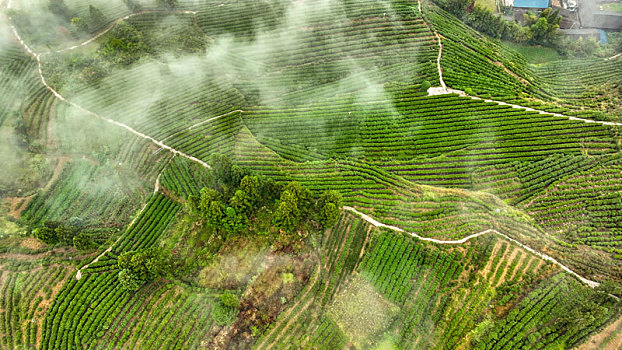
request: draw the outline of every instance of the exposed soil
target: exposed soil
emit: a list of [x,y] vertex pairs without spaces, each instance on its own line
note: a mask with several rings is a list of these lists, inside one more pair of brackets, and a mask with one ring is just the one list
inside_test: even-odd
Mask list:
[[522,254],[519,259],[519,260],[516,265],[516,267],[513,272],[512,275],[507,278],[504,279],[508,280],[513,280],[517,274],[521,273],[523,271],[520,271],[520,267],[523,263],[527,257],[527,254]]
[[511,75],[521,82],[524,85],[531,85],[531,83],[523,78],[519,76],[515,73],[507,68],[502,62],[496,61],[491,61],[491,63],[504,69],[505,72]]
[[492,266],[492,261],[493,263],[494,256],[498,255],[501,245],[502,241],[497,241],[493,247],[493,249],[490,256],[483,269],[480,270],[480,274],[484,277],[488,275],[490,273]]
[[581,345],[577,347],[577,350],[615,350],[622,349],[622,315],[619,318],[604,329],[601,332],[594,335]]
[[[255,281],[242,296],[240,313],[236,321],[231,326],[221,328],[215,337],[209,342],[208,349],[245,349],[250,348],[255,340],[253,336],[253,326],[260,330],[265,328],[276,320],[277,316],[286,309],[293,310],[298,303],[291,306],[282,302],[282,297],[286,300],[293,300],[306,287],[308,288],[304,295],[312,291],[311,287],[315,282],[317,278],[310,280],[311,264],[315,259],[310,256],[303,256],[292,259],[283,260],[276,256],[268,256],[266,260],[272,261],[267,268],[256,277]],[[282,273],[293,273],[294,281],[286,283],[282,277]],[[295,319],[291,317],[290,322]]]
[[[506,263],[506,264],[503,268],[503,272],[502,272],[498,282],[495,286],[499,286],[500,285],[504,282],[509,279],[507,275],[508,269],[510,266],[515,257],[519,250],[515,249],[512,249],[512,247],[508,247],[511,252],[506,251],[505,255],[500,260],[499,266],[505,259]],[[501,266],[498,267],[501,268]]]
[[71,160],[71,158],[66,156],[62,156],[58,158],[58,161],[56,166],[51,177],[42,190],[44,191],[44,192],[49,190],[54,182],[57,180],[62,172],[64,165]]
[[42,249],[46,245],[37,239],[33,238],[26,238],[20,242],[20,246],[28,249],[36,251]]
[[[19,260],[30,261],[40,259],[50,255],[53,252],[58,255],[69,253],[74,248],[66,247],[60,247],[44,252],[35,254],[19,253],[4,253],[0,254],[0,260]],[[28,239],[37,241],[33,238],[32,238],[28,238]],[[34,245],[36,243],[29,243]],[[42,245],[44,243],[38,243]]]
[[36,349],[40,348],[40,345],[42,337],[43,324],[44,316],[61,289],[65,284],[68,279],[72,274],[66,274],[61,281],[57,284],[51,287],[52,292],[50,299],[43,299],[41,303],[37,306],[43,309],[42,310],[41,313],[37,313],[37,321],[38,325],[36,335]]
[[[254,348],[262,348],[271,349],[273,344],[266,344],[266,341],[286,319],[287,322],[280,333],[276,337],[277,341],[282,336],[286,329],[288,329],[295,320],[295,317],[290,317],[297,308],[301,301],[305,299],[314,289],[313,287],[320,276],[321,272],[321,265],[318,263],[315,271],[312,276],[312,279],[308,280],[306,284],[306,291],[291,305],[287,309],[287,311],[280,315],[279,319],[272,325],[272,331],[265,334],[262,342],[257,344]],[[299,314],[309,307],[313,300],[311,299],[296,313]]]
[[34,197],[34,195],[24,197],[6,197],[2,200],[7,204],[9,216],[17,220],[21,217],[21,214],[28,204]]

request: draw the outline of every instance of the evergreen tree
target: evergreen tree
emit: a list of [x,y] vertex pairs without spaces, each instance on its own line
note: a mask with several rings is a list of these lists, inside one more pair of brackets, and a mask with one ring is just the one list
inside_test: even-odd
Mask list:
[[43,226],[45,227],[35,228],[34,233],[37,238],[38,239],[47,244],[54,244],[58,242],[58,237],[56,233],[55,229],[48,227]]
[[318,212],[318,221],[322,226],[326,228],[331,227],[337,222],[340,212],[342,205],[342,197],[340,193],[336,191],[332,190],[326,190],[320,197],[316,205]]

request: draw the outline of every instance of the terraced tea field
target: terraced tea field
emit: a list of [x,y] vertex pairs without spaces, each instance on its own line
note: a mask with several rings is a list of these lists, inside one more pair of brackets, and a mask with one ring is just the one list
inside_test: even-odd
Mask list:
[[622,57],[554,61],[535,66],[499,41],[474,30],[433,1],[325,0],[310,1],[116,0],[10,0],[2,1],[0,52],[0,156],[6,176],[0,182],[0,349],[560,349],[621,344],[620,320],[622,313],[622,142],[620,110]]

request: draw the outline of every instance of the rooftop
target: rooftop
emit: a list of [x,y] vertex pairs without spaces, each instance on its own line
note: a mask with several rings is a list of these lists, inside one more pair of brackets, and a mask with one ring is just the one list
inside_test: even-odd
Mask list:
[[550,7],[550,0],[514,0],[514,2],[513,7],[528,8],[532,8],[545,9],[549,7]]

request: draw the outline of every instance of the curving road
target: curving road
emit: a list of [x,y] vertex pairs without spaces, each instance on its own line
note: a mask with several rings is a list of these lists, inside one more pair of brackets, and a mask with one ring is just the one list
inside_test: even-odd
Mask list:
[[[15,26],[11,23],[9,26],[22,47],[37,61],[38,73],[42,84],[59,99],[82,111],[105,121],[121,127],[127,130],[135,135],[152,142],[162,148],[198,163],[207,168],[211,168],[207,163],[195,157],[177,150],[152,137],[142,133],[125,124],[100,115],[85,108],[67,99],[49,85],[48,85],[42,72],[41,55],[33,51],[23,40],[19,34]],[[11,0],[8,1],[7,8],[11,9]],[[11,17],[7,17],[11,21]],[[104,33],[100,33],[101,36]]]
[[[564,115],[558,113],[548,112],[514,104],[488,99],[484,99],[479,97],[468,95],[463,90],[452,89],[447,87],[443,79],[443,72],[441,64],[443,46],[441,38],[437,31],[435,29],[434,33],[438,41],[439,49],[437,60],[437,68],[439,77],[440,87],[430,87],[427,91],[429,96],[454,93],[466,97],[477,100],[483,100],[486,102],[490,102],[506,106],[510,106],[514,108],[537,112],[541,114],[553,115],[554,116],[566,118],[572,120],[582,121],[588,123],[595,123],[605,125],[609,125],[622,126],[622,123],[618,122],[614,122],[600,121]],[[622,54],[617,54],[604,60],[611,60],[622,56]],[[421,2],[418,0],[419,11],[421,12]]]
[[[151,13],[178,13],[191,14],[196,15],[197,11],[181,10],[144,10],[137,12],[133,13],[118,19],[110,23],[109,26],[104,29],[89,39],[81,43],[67,48],[61,49],[54,51],[56,53],[60,53],[72,50],[87,45],[113,29],[115,25],[124,20],[126,20],[135,16]],[[41,54],[47,54],[52,51]],[[10,7],[10,1],[9,4]]]
[[[406,233],[420,240],[440,244],[462,244],[472,239],[485,234],[493,233],[503,237],[545,260],[552,262],[577,278],[582,282],[593,288],[599,286],[600,283],[584,278],[555,259],[543,253],[539,252],[504,234],[492,229],[473,234],[459,240],[441,240],[420,236],[397,227],[384,224],[350,206],[344,206],[343,209],[352,212],[376,227],[383,227],[394,231]],[[137,136],[150,141],[164,149],[193,161],[207,168],[211,168],[208,164],[195,157],[189,155],[175,149],[153,138],[134,129],[127,125],[100,115],[70,101],[48,85],[42,72],[41,61],[41,55],[33,51],[22,39],[14,25],[10,23],[10,28],[22,47],[37,61],[39,76],[43,85],[59,99],[91,115],[123,128]],[[59,52],[71,50],[88,44],[110,30],[119,22],[130,17],[154,11],[147,10],[126,16],[115,21],[107,28],[92,38],[66,49],[55,51]],[[545,112],[503,102],[490,100],[486,101],[539,112],[545,114],[549,114],[566,117],[572,120],[581,120],[586,122],[599,123],[607,125],[622,125],[622,123],[603,122],[566,116],[559,114]],[[440,63],[442,52],[442,44],[440,36],[435,32],[439,45],[439,53],[437,61],[439,76],[443,91],[450,93],[457,90],[448,90],[442,78],[442,69]],[[81,279],[81,270],[98,261],[101,257],[112,249],[113,244],[90,263],[80,268],[76,274],[76,279]],[[146,206],[146,203],[141,209],[129,226],[131,226]],[[233,111],[226,114],[208,119],[212,120],[238,111]],[[156,181],[154,192],[158,191],[159,181]],[[180,12],[197,14],[195,11],[180,11]],[[11,9],[11,0],[7,4],[7,8]],[[481,98],[471,96],[471,98],[477,99]],[[197,127],[200,123],[189,128]],[[9,16],[9,21],[13,20]]]
[[600,282],[593,281],[583,277],[578,274],[552,257],[543,253],[539,252],[528,246],[494,229],[490,229],[473,234],[458,240],[441,240],[427,237],[423,237],[415,233],[406,231],[397,227],[384,224],[361,212],[352,207],[344,206],[343,209],[352,212],[374,226],[386,228],[391,230],[408,234],[419,240],[440,244],[463,244],[472,239],[489,233],[496,234],[518,245],[524,249],[547,261],[549,261],[557,265],[565,271],[571,274],[590,287],[594,288],[599,286]]

